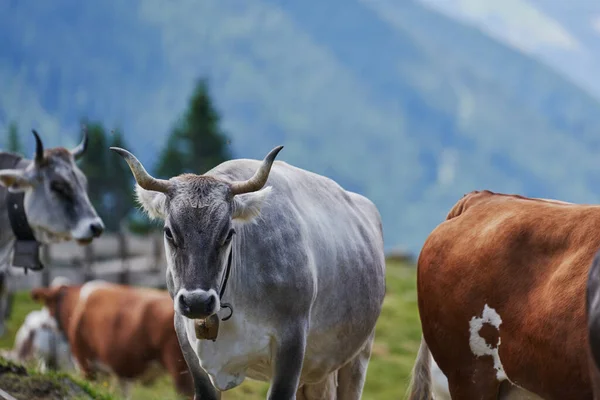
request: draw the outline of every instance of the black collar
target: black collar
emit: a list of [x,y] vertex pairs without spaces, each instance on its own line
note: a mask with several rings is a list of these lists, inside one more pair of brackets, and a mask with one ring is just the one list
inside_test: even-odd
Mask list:
[[[23,200],[24,200],[24,193],[12,193],[7,189],[6,203],[8,215],[12,230],[16,238],[13,251],[12,266],[25,268],[26,273],[28,269],[37,270],[42,270],[44,266],[39,259],[39,250],[40,244],[36,239],[26,217]],[[0,164],[0,168],[24,169],[27,165],[28,161],[17,155],[8,153],[1,157],[5,159]]]
[[[233,244],[231,244],[231,248],[229,253],[227,265],[224,273],[223,280],[221,286],[219,296],[220,301],[224,294],[226,288],[230,273],[232,261],[233,249]],[[230,314],[226,317],[221,319],[224,321],[230,319],[233,313],[233,309],[230,303],[221,303],[221,308],[227,308],[230,310]]]

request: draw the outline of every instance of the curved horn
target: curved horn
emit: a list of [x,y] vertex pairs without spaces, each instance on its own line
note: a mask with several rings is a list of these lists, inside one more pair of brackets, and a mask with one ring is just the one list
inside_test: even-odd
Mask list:
[[71,153],[76,161],[77,160],[86,152],[88,144],[88,139],[87,128],[84,124],[82,127],[83,134],[83,138],[80,144],[75,147],[71,152]]
[[36,143],[35,162],[38,165],[42,163],[44,156],[44,148],[41,140],[36,130],[32,128],[32,132],[35,138]]
[[172,185],[168,180],[157,179],[148,174],[148,173],[136,157],[128,151],[117,147],[110,147],[111,150],[117,153],[122,157],[123,157],[128,164],[137,183],[140,187],[146,190],[166,193]]
[[257,191],[261,189],[265,184],[267,180],[273,163],[277,155],[284,146],[278,146],[272,150],[264,159],[262,164],[253,176],[246,181],[234,182],[230,183],[232,194],[235,195]]

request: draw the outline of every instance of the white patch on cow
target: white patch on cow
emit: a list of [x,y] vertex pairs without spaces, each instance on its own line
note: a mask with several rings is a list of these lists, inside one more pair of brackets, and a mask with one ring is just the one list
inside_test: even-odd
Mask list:
[[213,385],[221,391],[225,391],[236,387],[240,385],[245,380],[245,375],[239,373],[237,374],[219,373],[214,376],[210,375]]
[[85,218],[80,220],[75,228],[76,229],[71,230],[70,234],[73,239],[91,239],[94,235],[91,228],[92,225],[100,225],[104,226],[100,218],[96,217],[97,218]]
[[109,286],[111,285],[109,282],[101,280],[93,280],[95,281],[90,281],[86,283],[82,286],[80,290],[79,299],[81,302],[85,302],[90,295],[96,290],[103,287]]
[[[247,376],[255,380],[268,381],[272,373],[271,358],[271,347],[274,331],[266,326],[253,323],[251,319],[244,315],[240,309],[236,309],[235,317],[230,320],[220,322],[218,338],[215,342],[208,340],[198,340],[195,335],[195,330],[193,320],[185,319],[187,338],[199,359],[201,367],[207,372],[214,386],[221,391],[232,389],[240,385]],[[249,370],[248,366],[252,366]]]
[[62,276],[56,276],[52,281],[49,286],[49,287],[53,288],[54,287],[64,286],[68,286],[72,284],[72,282],[69,278]]
[[485,323],[492,324],[499,332],[499,328],[502,322],[500,315],[486,304],[481,317],[472,317],[469,323],[470,327],[470,337],[469,342],[472,353],[478,357],[489,355],[492,356],[497,379],[500,381],[506,380],[507,376],[501,363],[499,353],[499,347],[501,343],[501,339],[499,334],[498,342],[495,347],[492,347],[486,343],[485,339],[479,335],[479,333]]

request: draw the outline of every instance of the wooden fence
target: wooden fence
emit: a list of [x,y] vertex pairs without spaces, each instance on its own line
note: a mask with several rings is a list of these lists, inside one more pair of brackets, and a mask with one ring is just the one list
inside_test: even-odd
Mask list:
[[[126,233],[104,233],[101,237],[94,240],[90,245],[84,246],[79,245],[75,242],[66,242],[42,247],[42,259],[45,265],[44,270],[38,272],[30,271],[25,275],[22,268],[11,268],[11,274],[18,277],[15,282],[17,290],[25,290],[40,286],[48,286],[54,278],[60,276],[65,277],[76,283],[81,283],[94,279],[102,279],[107,281],[125,284],[162,288],[166,288],[165,276],[166,268],[166,262],[164,255],[163,234],[157,233],[143,236]],[[415,264],[414,256],[401,248],[396,248],[386,254],[386,260]]]
[[28,271],[27,275],[22,268],[11,268],[11,274],[17,277],[15,284],[17,290],[24,290],[39,286],[48,286],[53,279],[59,276],[68,278],[75,283],[82,283],[94,279],[100,279],[117,283],[164,288],[166,263],[164,256],[164,247],[161,233],[142,236],[135,235],[128,233],[106,233],[86,246],[79,245],[75,242],[66,242],[42,247],[41,254],[45,267],[42,271]]

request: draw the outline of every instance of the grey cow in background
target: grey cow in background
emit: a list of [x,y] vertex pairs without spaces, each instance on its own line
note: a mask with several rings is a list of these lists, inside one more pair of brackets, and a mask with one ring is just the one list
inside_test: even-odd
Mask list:
[[30,160],[13,153],[0,151],[0,164],[5,168],[0,170],[0,336],[4,333],[5,323],[10,307],[9,301],[13,287],[10,271],[14,244],[16,239],[11,227],[7,209],[7,191],[24,193],[23,204],[27,220],[38,243],[49,244],[66,240],[75,240],[82,244],[87,244],[103,233],[104,225],[90,201],[87,194],[87,179],[75,162],[86,152],[88,140],[86,131],[81,143],[71,151],[62,147],[45,149],[37,132],[33,131],[36,143],[35,158]]
[[[197,399],[220,399],[220,392],[239,386],[246,377],[271,382],[267,399],[329,399],[360,400],[374,339],[374,329],[380,313],[385,293],[385,266],[381,217],[374,203],[361,195],[345,190],[332,180],[274,159],[282,147],[272,150],[263,161],[240,159],[224,162],[202,175],[185,174],[166,180],[152,178],[137,159],[126,150],[114,148],[128,163],[137,182],[136,189],[138,200],[151,217],[164,220],[164,241],[168,266],[167,285],[175,306],[175,326],[183,353],[194,378]],[[218,313],[222,319],[216,341],[197,339],[193,320],[201,320]],[[220,299],[220,294],[231,253],[231,266],[228,286]]]

